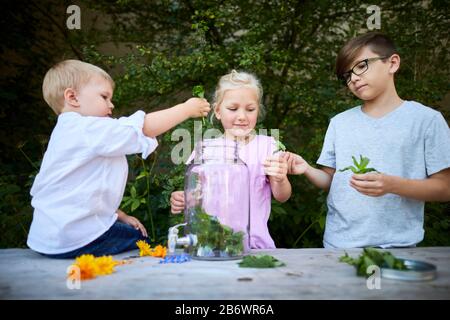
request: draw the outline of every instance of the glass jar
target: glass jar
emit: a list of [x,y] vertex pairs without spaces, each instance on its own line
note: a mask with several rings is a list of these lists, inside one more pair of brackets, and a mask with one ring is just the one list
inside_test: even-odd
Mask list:
[[249,251],[250,202],[249,193],[249,172],[246,164],[239,159],[237,142],[221,138],[216,139],[206,139],[197,143],[193,162],[188,166],[185,176],[185,221],[187,225],[184,233],[196,235],[197,243],[189,248],[189,252],[194,259],[215,260],[227,260],[240,258]]

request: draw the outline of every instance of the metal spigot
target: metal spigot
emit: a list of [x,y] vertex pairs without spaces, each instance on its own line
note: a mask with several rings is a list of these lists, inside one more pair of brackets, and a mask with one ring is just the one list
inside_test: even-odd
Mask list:
[[185,247],[194,246],[197,244],[197,236],[193,234],[187,234],[186,236],[182,237],[178,237],[178,231],[179,233],[178,227],[187,225],[187,223],[181,223],[183,224],[178,224],[170,228],[169,227],[168,238],[168,248],[169,254],[174,254],[177,245],[181,245]]

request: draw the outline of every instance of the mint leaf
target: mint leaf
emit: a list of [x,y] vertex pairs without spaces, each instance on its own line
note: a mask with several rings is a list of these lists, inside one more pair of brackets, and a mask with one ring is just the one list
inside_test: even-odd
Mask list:
[[[192,94],[195,97],[202,98],[203,100],[204,96],[204,89],[202,85],[197,85],[193,87]],[[204,127],[205,125],[205,119],[206,118],[202,117],[202,123]]]
[[356,166],[349,166],[342,169],[338,170],[339,172],[343,172],[347,170],[351,170],[353,173],[358,174],[363,174],[369,172],[378,172],[376,169],[372,168],[366,168],[370,161],[370,159],[361,155],[360,156],[360,162],[358,162],[354,156],[352,156],[353,164]]
[[274,154],[280,151],[286,151],[286,147],[285,146],[280,140],[276,140],[276,150],[272,153]]
[[199,256],[205,256],[209,255],[217,257],[222,256],[232,256],[241,255],[244,250],[243,245],[244,233],[241,231],[234,232],[233,229],[228,226],[221,224],[216,216],[210,215],[199,206],[194,208],[195,212],[190,219],[190,224],[192,233],[196,234],[198,239],[197,245],[193,248],[197,252],[201,252]]
[[339,261],[352,265],[356,268],[356,272],[358,276],[365,276],[367,277],[371,275],[367,273],[367,268],[372,265],[376,265],[381,268],[381,267],[399,270],[404,270],[407,268],[402,260],[397,258],[389,252],[383,252],[378,250],[374,248],[365,248],[360,256],[356,259],[349,256],[347,252],[339,258]]
[[359,164],[354,156],[352,156],[352,159],[354,164],[357,169],[360,169],[360,165]]
[[361,169],[367,168],[366,167],[370,161],[368,158],[364,157],[361,154],[360,157],[360,165]]
[[202,85],[197,85],[193,87],[192,94],[194,97],[203,98],[204,98],[204,89]]
[[248,255],[250,256],[245,256],[242,261],[238,263],[240,267],[251,268],[272,268],[284,266],[286,265],[272,256],[268,255],[260,255],[254,256]]

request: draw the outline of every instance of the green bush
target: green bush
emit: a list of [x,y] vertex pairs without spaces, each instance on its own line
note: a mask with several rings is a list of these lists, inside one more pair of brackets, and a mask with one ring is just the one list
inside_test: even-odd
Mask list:
[[[312,164],[318,158],[330,117],[359,103],[333,76],[336,53],[347,39],[366,31],[366,4],[356,1],[224,1],[219,4],[215,1],[154,1],[151,5],[145,0],[122,1],[83,1],[82,11],[91,13],[92,21],[84,21],[81,30],[61,31],[60,19],[49,18],[66,16],[65,9],[57,0],[46,3],[10,2],[6,17],[2,22],[11,31],[6,34],[2,52],[14,52],[16,58],[7,57],[9,71],[2,73],[0,95],[2,102],[0,141],[2,152],[0,156],[0,219],[1,247],[24,247],[31,218],[29,189],[49,136],[56,119],[41,97],[41,83],[46,70],[55,62],[65,58],[77,58],[99,65],[112,74],[116,82],[114,97],[116,115],[126,115],[138,109],[150,111],[176,104],[191,96],[193,85],[203,84],[207,99],[211,97],[219,77],[234,68],[255,73],[261,80],[264,90],[264,103],[267,112],[258,127],[280,129],[283,141],[289,150],[300,154]],[[382,13],[381,31],[390,35],[398,45],[403,64],[396,78],[398,92],[403,99],[419,101],[440,111],[449,119],[449,109],[443,102],[449,88],[448,26],[442,16],[449,9],[439,1],[424,2],[412,1],[377,1]],[[130,176],[121,208],[144,221],[153,241],[158,244],[166,240],[168,227],[183,218],[169,214],[169,196],[172,191],[182,189],[185,165],[173,165],[170,160],[171,148],[177,143],[170,140],[170,132],[159,138],[160,146],[145,162],[137,156],[129,156]],[[304,177],[292,177],[293,197],[284,204],[274,203],[269,228],[278,247],[321,247],[326,210],[326,194],[312,187]],[[450,245],[448,204],[430,203],[425,208],[425,239],[421,245]],[[178,126],[192,130],[192,120]]]

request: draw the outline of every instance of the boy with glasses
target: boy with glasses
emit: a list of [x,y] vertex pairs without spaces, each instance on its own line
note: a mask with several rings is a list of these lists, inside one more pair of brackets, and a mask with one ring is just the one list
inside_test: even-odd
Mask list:
[[[317,164],[323,167],[318,169],[311,166],[299,155],[289,154],[289,171],[293,174],[304,174],[315,186],[329,191],[327,202],[328,210],[323,244],[327,248],[343,248],[372,246],[385,248],[414,246],[424,239],[424,201],[450,201],[450,130],[442,114],[415,101],[404,101],[398,96],[393,78],[400,65],[400,58],[392,41],[382,33],[368,33],[350,40],[339,52],[336,63],[336,74],[352,93],[363,101],[362,106],[358,106],[341,113],[331,119],[325,138],[323,148]],[[371,167],[376,168],[377,172],[358,174],[339,170],[352,165],[352,156],[359,158],[359,154],[369,158]]]

